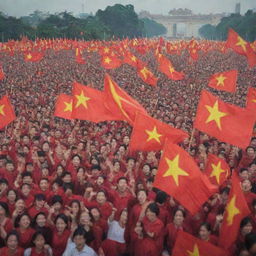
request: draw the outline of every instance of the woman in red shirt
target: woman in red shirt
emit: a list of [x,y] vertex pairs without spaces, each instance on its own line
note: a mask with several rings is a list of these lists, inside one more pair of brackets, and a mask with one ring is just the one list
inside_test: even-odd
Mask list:
[[216,236],[212,235],[211,234],[211,225],[209,223],[205,222],[201,224],[199,230],[199,237],[201,240],[209,242],[215,245],[219,244],[218,243],[218,238]]
[[53,228],[52,248],[54,256],[61,256],[65,250],[68,239],[70,235],[70,231],[68,228],[69,223],[68,218],[65,214],[59,214],[56,218],[54,223],[55,225]]
[[97,192],[96,197],[97,208],[99,209],[102,216],[102,219],[103,217],[106,221],[108,219],[112,212],[112,207],[111,203],[107,201],[106,191],[101,190]]
[[7,256],[23,256],[23,254],[24,250],[20,247],[18,246],[19,242],[19,238],[18,233],[14,230],[9,233],[8,234],[6,238],[6,247],[1,248],[0,251],[0,255]]
[[23,213],[23,214],[18,216],[15,221],[15,226],[18,234],[20,238],[19,241],[20,246],[25,249],[29,247],[31,240],[32,237],[35,232],[30,226],[31,225],[31,221],[30,217],[27,213]]
[[10,213],[10,215],[12,215],[15,209],[15,205],[17,198],[17,192],[15,190],[11,189],[9,191],[8,189],[7,196],[7,201],[6,201],[8,205]]

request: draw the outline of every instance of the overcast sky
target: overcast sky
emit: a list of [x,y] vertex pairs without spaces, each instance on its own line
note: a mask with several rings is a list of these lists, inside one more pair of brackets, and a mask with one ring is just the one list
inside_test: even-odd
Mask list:
[[[114,3],[127,4],[134,4],[136,12],[140,12],[142,10],[146,10],[152,13],[167,14],[170,9],[177,8],[189,8],[195,13],[218,13],[225,12],[229,13],[234,12],[235,5],[239,0],[121,0],[117,1],[113,0],[0,0],[0,11],[1,11],[11,16],[21,16],[30,14],[35,10],[39,10],[52,13],[64,11],[66,10],[77,14],[82,12],[82,4],[84,4],[84,10],[88,13],[92,12],[95,13],[99,9],[105,9],[106,6],[116,4]],[[249,9],[256,8],[256,0],[240,0],[241,4],[241,9],[242,13]]]

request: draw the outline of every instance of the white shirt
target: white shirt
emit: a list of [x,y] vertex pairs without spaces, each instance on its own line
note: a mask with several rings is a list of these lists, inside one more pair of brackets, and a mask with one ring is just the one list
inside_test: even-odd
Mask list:
[[78,251],[74,242],[71,241],[71,239],[69,239],[67,245],[66,249],[62,256],[98,256],[94,250],[90,247],[86,245],[84,247],[82,250],[83,251]]
[[107,238],[111,240],[116,241],[120,243],[125,243],[124,235],[125,229],[126,228],[122,228],[119,224],[119,222],[114,220],[114,221],[108,223],[109,225],[108,233],[107,234]]

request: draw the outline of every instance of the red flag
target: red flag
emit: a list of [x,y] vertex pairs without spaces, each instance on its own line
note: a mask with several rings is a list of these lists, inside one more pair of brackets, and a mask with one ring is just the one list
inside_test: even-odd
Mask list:
[[236,52],[247,57],[248,63],[250,67],[254,67],[256,64],[256,54],[251,47],[250,43],[247,42],[241,37],[232,29],[229,29],[228,36],[226,44],[227,47],[231,48]]
[[5,78],[5,74],[2,67],[0,67],[0,80],[3,80]]
[[24,55],[24,60],[27,62],[37,62],[43,59],[44,55],[42,52],[29,52]]
[[252,112],[246,109],[238,107],[237,106],[225,103],[221,100],[205,90],[202,90],[201,97],[198,106],[196,118],[194,122],[194,127],[203,132],[215,137],[220,140],[237,146],[242,148],[246,148],[249,145],[255,120],[255,118]]
[[72,118],[72,111],[73,97],[65,94],[60,94],[57,99],[55,106],[55,110],[54,115],[55,116],[71,120]]
[[157,84],[158,78],[154,76],[154,74],[145,66],[141,68],[138,68],[138,76],[146,83],[152,86],[156,86]]
[[175,70],[170,60],[163,56],[162,55],[159,59],[159,71],[165,74],[169,79],[177,81],[178,80],[183,80],[185,78],[185,74],[183,72],[179,72]]
[[190,211],[192,215],[198,212],[201,207],[208,199],[217,189],[200,170],[199,168],[191,156],[184,150],[178,146],[167,141],[164,146],[163,153],[159,165],[157,174],[153,185],[163,191],[172,196],[182,204],[186,208]]
[[250,87],[247,94],[247,103],[246,107],[249,109],[255,110],[256,108],[256,88],[254,88]]
[[171,143],[178,143],[182,141],[189,136],[184,132],[178,129],[174,128],[167,124],[153,118],[147,115],[141,113],[137,113],[134,125],[133,126],[133,131],[131,136],[131,140],[129,146],[129,150],[130,152],[138,150],[143,151],[161,150],[167,137]]
[[122,120],[127,121],[132,125],[133,125],[136,116],[136,112],[141,112],[147,115],[147,113],[145,109],[134,99],[130,96],[123,90],[112,80],[108,74],[106,74],[104,82],[104,90],[105,96],[104,101],[105,105],[109,110],[109,111],[114,113],[118,116],[118,120]]
[[145,66],[145,63],[144,63],[138,58],[134,55],[128,52],[127,52],[124,57],[123,62],[124,63],[125,63],[136,68],[140,67],[141,66]]
[[83,59],[81,50],[78,48],[76,48],[76,52],[75,57],[76,55],[76,59],[75,59],[77,63],[81,64],[85,64],[87,62]]
[[238,71],[236,70],[231,70],[229,71],[221,72],[213,74],[210,78],[208,86],[213,88],[219,90],[230,92],[232,93],[236,91],[236,86]]
[[212,183],[219,186],[223,184],[226,181],[230,174],[230,169],[228,164],[222,159],[214,155],[209,153],[207,159],[207,164],[205,170],[206,175],[207,175]]
[[16,115],[15,114],[12,106],[8,97],[9,96],[3,96],[0,100],[0,129],[1,129],[6,126],[10,123],[16,119]]
[[114,69],[120,67],[122,63],[117,57],[113,56],[106,55],[102,57],[101,63],[102,67],[104,67],[106,69]]
[[230,247],[237,238],[241,220],[250,214],[250,210],[249,209],[243,193],[241,189],[239,178],[238,178],[236,173],[234,172],[233,171],[232,178],[232,187],[230,192],[228,201],[224,214],[223,220],[220,231],[219,241],[219,245],[226,249],[230,248]]
[[76,82],[75,83],[74,81],[72,95],[73,93],[73,105],[72,118],[91,121],[97,123],[102,121],[111,120],[118,120],[118,116],[116,116],[114,112],[112,113],[105,108],[104,105],[104,93],[101,91],[83,85]]
[[185,232],[181,231],[179,231],[177,237],[174,248],[172,252],[172,255],[177,256],[227,256],[228,254],[227,252],[220,248],[215,246],[214,245],[210,243],[197,238]]

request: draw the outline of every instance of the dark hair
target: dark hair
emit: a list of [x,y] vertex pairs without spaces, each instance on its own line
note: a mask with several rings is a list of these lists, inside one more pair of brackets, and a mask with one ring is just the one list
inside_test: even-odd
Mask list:
[[149,177],[148,179],[147,177],[146,184],[148,182],[153,183],[154,181],[154,177]]
[[128,184],[128,179],[126,177],[122,176],[123,177],[118,178],[117,182],[118,184],[120,180],[125,180]]
[[75,231],[74,232],[72,238],[73,241],[75,237],[78,236],[83,236],[86,241],[86,233],[85,229],[81,226],[79,225]]
[[179,208],[175,209],[175,211],[173,213],[173,219],[175,215],[178,211],[182,212],[184,219],[186,216],[186,212],[183,210]]
[[245,226],[250,223],[252,224],[252,222],[251,218],[247,216],[248,217],[243,218],[240,223],[240,229],[241,229]]
[[100,171],[101,169],[100,165],[92,165],[91,168],[91,170],[95,170],[95,169]]
[[136,193],[136,195],[137,197],[140,192],[144,192],[146,195],[147,197],[148,195],[148,194],[147,190],[143,189],[139,189]]
[[7,243],[7,242],[9,238],[9,237],[13,235],[14,236],[16,236],[18,243],[19,241],[19,235],[17,231],[15,230],[13,230],[9,232],[6,237],[6,245]]
[[159,208],[156,203],[150,203],[147,208],[146,211],[149,210],[154,213],[157,215],[155,216],[158,216],[160,212]]
[[230,190],[230,188],[229,187],[225,187],[220,190],[220,194],[227,193],[225,194],[229,194]]
[[32,226],[33,228],[37,227],[37,219],[39,215],[43,215],[46,219],[46,214],[43,212],[39,212],[39,214],[38,212],[34,218],[33,218],[32,222]]
[[163,191],[158,191],[156,195],[155,202],[161,204],[165,203],[167,199],[167,194]]
[[211,227],[210,223],[206,222],[204,222],[200,224],[199,231],[201,227],[205,227],[209,233],[210,231],[211,233]]
[[51,204],[54,205],[52,204],[58,203],[63,204],[63,200],[61,196],[59,195],[54,195],[51,200]]
[[61,219],[65,222],[66,226],[67,229],[69,221],[67,216],[65,214],[61,213],[62,214],[58,214],[55,219],[54,222],[56,226],[56,224],[58,219]]
[[63,187],[65,193],[69,188],[73,193],[74,189],[74,185],[71,183],[65,183],[64,182]]
[[2,178],[0,180],[0,184],[6,184],[8,187],[9,184],[7,180],[8,179]]
[[17,200],[18,196],[18,195],[17,191],[13,189],[9,189],[7,192],[7,196],[9,193],[9,192],[13,191],[15,193],[16,197],[15,202]]
[[239,171],[239,173],[242,173],[244,171],[248,171],[248,169],[246,168],[241,168]]
[[40,193],[41,194],[36,194],[34,198],[34,201],[37,201],[35,200],[40,201],[45,201],[46,199],[45,195]]
[[27,183],[23,183],[21,186],[21,190],[24,186],[28,186],[31,190],[31,185]]
[[31,172],[26,171],[21,174],[22,179],[27,176],[31,177],[32,179],[32,175]]
[[9,213],[9,208],[7,203],[0,201],[0,205],[5,211],[6,216],[9,216],[10,212]]
[[31,224],[31,218],[28,213],[23,213],[20,215],[18,215],[14,222],[14,227],[16,228],[20,227],[20,221],[23,216],[27,216],[28,217],[30,221],[30,226]]
[[78,157],[81,163],[82,159],[80,156],[81,155],[76,154],[72,156],[72,160],[76,157]]
[[43,236],[43,237],[46,243],[46,239],[44,233],[41,231],[36,231],[33,235],[31,239],[31,243],[33,247],[35,247],[35,243],[34,242],[38,236],[41,236],[39,235]]
[[250,250],[253,245],[256,244],[256,234],[254,233],[250,233],[246,235],[245,238],[245,247],[248,249],[246,250]]

